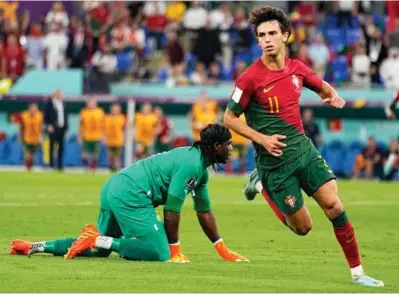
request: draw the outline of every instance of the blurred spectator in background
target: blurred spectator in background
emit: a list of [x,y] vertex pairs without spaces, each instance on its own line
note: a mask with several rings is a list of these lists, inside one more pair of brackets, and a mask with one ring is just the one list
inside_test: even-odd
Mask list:
[[172,67],[183,62],[184,60],[184,54],[183,49],[178,39],[177,38],[177,32],[174,30],[169,30],[167,34],[167,36],[166,51],[169,63]]
[[151,56],[144,56],[142,61],[137,71],[137,76],[138,80],[148,82],[152,80],[153,76],[153,74],[151,68]]
[[27,58],[26,63],[28,68],[32,68],[41,69],[44,67],[44,54],[45,50],[44,43],[44,38],[42,33],[42,29],[41,25],[36,23],[31,26],[30,32],[26,40],[25,49],[27,53]]
[[134,49],[137,56],[141,56],[145,47],[145,45],[146,39],[144,30],[141,28],[137,22],[133,22],[129,40],[129,47],[130,45]]
[[105,44],[102,48],[95,53],[93,57],[91,63],[92,61],[93,69],[90,78],[93,84],[93,87],[98,91],[102,93],[109,93],[109,84],[115,80],[117,61],[116,57],[111,51],[110,46]]
[[205,28],[203,28],[198,31],[198,36],[195,43],[192,53],[197,57],[197,61],[203,63],[207,69],[210,64],[216,60],[217,55],[221,53],[221,45],[219,35],[219,29],[212,29],[210,20],[208,17]]
[[183,86],[189,85],[189,80],[187,76],[185,74],[185,63],[182,62],[172,67],[172,72],[168,79],[167,78],[166,84],[168,87]]
[[54,93],[47,101],[45,105],[44,120],[46,125],[45,129],[50,139],[49,155],[50,163],[51,168],[55,168],[54,152],[57,145],[58,146],[57,150],[58,168],[61,172],[63,168],[63,161],[64,139],[66,133],[68,129],[68,113],[66,109],[65,103],[62,101],[63,97],[63,93],[58,88]]
[[306,135],[310,138],[317,149],[319,149],[322,144],[322,138],[321,133],[318,126],[313,120],[313,111],[308,108],[303,111],[303,124]]
[[29,170],[33,167],[33,158],[36,152],[39,148],[42,141],[42,136],[43,114],[39,110],[38,106],[35,102],[29,105],[28,110],[24,111],[21,116],[21,124],[20,128],[21,142],[23,144],[24,154],[25,167]]
[[214,85],[218,84],[221,80],[221,71],[218,63],[214,62],[210,64],[209,69],[208,77],[207,82],[208,85]]
[[365,171],[366,179],[373,179],[374,176],[381,174],[382,164],[382,160],[383,152],[377,147],[375,137],[369,137],[368,144],[364,150],[356,158],[355,164],[353,170],[353,179],[358,179],[362,171]]
[[144,13],[146,17],[146,26],[149,31],[149,38],[151,43],[152,43],[151,47],[156,51],[161,50],[163,46],[162,42],[163,32],[167,24],[166,11],[166,6],[165,1],[146,1],[144,5]]
[[384,164],[384,169],[383,167],[384,173],[384,180],[392,180],[394,173],[398,171],[399,169],[399,147],[398,140],[396,139],[392,139],[389,146],[389,153],[387,158]]
[[309,47],[308,55],[313,65],[313,69],[314,71],[319,77],[324,78],[330,58],[330,53],[328,48],[324,41],[322,34],[317,34],[315,42],[311,43]]
[[[235,36],[233,47],[234,55],[243,55],[245,59],[247,59],[247,55],[249,51],[251,45],[253,41],[253,33],[246,18],[246,13],[244,8],[238,7],[234,14],[234,18],[232,27],[233,33]],[[250,62],[250,60],[245,60],[246,62]]]
[[[56,1],[52,4],[52,8],[48,13],[45,20],[47,26],[47,30],[50,31],[54,30],[55,28],[60,26],[60,29],[65,32],[69,25],[69,19],[68,15],[64,9],[62,2]],[[40,5],[39,2],[38,5]]]
[[233,22],[233,17],[231,11],[230,2],[220,2],[219,9],[214,10],[215,15],[211,18],[212,25],[219,29],[220,33],[219,35],[221,46],[221,58],[222,65],[224,69],[229,70],[231,67],[233,56],[232,41],[230,35],[231,29]]
[[124,136],[126,121],[125,116],[121,112],[121,107],[118,103],[111,104],[110,114],[107,115],[105,119],[105,130],[106,144],[108,151],[108,160],[109,168],[113,173],[119,170],[121,166],[121,151],[125,141]]
[[366,51],[364,47],[359,43],[356,48],[356,52],[352,59],[352,81],[353,85],[362,88],[366,88],[370,87],[371,83],[371,61],[368,55],[366,55]]
[[313,66],[312,60],[310,58],[308,54],[309,47],[308,46],[306,43],[302,43],[301,45],[300,43],[299,49],[297,55],[297,59],[306,65],[307,67],[312,68]]
[[[97,105],[97,102],[95,98],[88,98],[85,108],[81,110],[80,115],[80,121],[79,136],[78,140],[82,147],[82,152],[81,157],[84,168],[88,169],[89,167],[93,172],[96,170],[98,163],[98,158],[101,146],[100,143],[104,139],[105,129],[105,114],[103,109]],[[89,162],[89,157],[91,158],[91,162]]]
[[153,112],[151,103],[144,103],[141,108],[141,111],[136,114],[135,121],[135,134],[136,156],[137,159],[141,159],[146,157],[150,155],[152,151],[151,148],[153,144],[157,125],[157,116]]
[[52,28],[50,32],[45,36],[44,40],[44,44],[46,51],[46,59],[47,69],[53,70],[65,67],[65,59],[66,51],[68,44],[68,38],[66,34],[60,25],[56,24],[56,25],[51,26]]
[[85,67],[85,64],[89,54],[89,46],[85,37],[84,27],[81,25],[77,27],[73,35],[70,35],[68,45],[66,51],[66,56],[67,60],[66,61],[70,68],[81,68]]
[[157,124],[155,132],[154,153],[159,153],[169,151],[171,148],[172,135],[173,127],[173,123],[165,116],[162,108],[158,106],[154,108],[154,112],[157,117]]
[[183,21],[183,26],[185,30],[184,45],[185,51],[193,51],[193,45],[196,41],[198,31],[205,27],[207,21],[208,13],[206,9],[201,6],[199,1],[193,1],[189,2],[190,6],[186,11]]
[[167,3],[166,13],[166,17],[167,21],[177,23],[179,24],[179,28],[182,21],[183,21],[186,10],[186,6],[183,2],[179,1],[171,1]]
[[209,16],[212,28],[217,28],[221,30],[224,30],[230,28],[233,23],[233,18],[231,13],[230,4],[229,2],[218,2],[218,7],[210,11]]
[[190,82],[195,85],[206,85],[208,82],[208,78],[205,66],[204,64],[199,62],[196,65],[195,71],[191,74],[190,78]]
[[244,73],[247,68],[247,66],[245,62],[241,60],[239,60],[236,62],[236,66],[235,69],[233,73],[233,80],[236,81],[239,76]]
[[395,25],[396,23],[395,29],[394,31],[388,34],[389,45],[389,49],[392,48],[398,48],[399,50],[399,19],[396,19]]
[[18,24],[17,24],[20,36],[25,36],[29,34],[29,32],[31,24],[30,13],[28,10],[24,10],[22,14],[18,19]]
[[205,91],[200,94],[200,96],[197,101],[193,104],[191,112],[189,115],[191,119],[191,128],[194,141],[200,140],[200,133],[208,124],[212,124],[217,122],[218,116],[218,109],[217,102],[209,98],[208,94]]
[[3,76],[7,76],[14,80],[14,81],[23,74],[25,65],[25,53],[21,45],[20,46],[16,36],[12,34],[8,36],[6,45],[4,50],[3,61],[3,66],[2,70]]
[[118,21],[116,25],[112,28],[111,33],[111,45],[113,50],[116,51],[122,51],[129,46],[130,39],[131,35],[131,30],[127,23],[127,19],[123,19]]
[[376,25],[372,16],[367,16],[363,29],[365,41],[366,51],[370,59],[371,63],[370,70],[371,68],[371,78],[373,83],[379,83],[379,69],[381,64],[383,60],[387,58],[388,54],[387,47],[382,32]]
[[353,0],[340,0],[332,3],[334,4],[332,5],[336,6],[337,16],[338,17],[337,26],[340,27],[347,25],[353,29],[352,18],[353,15],[357,15],[358,9],[358,2]]

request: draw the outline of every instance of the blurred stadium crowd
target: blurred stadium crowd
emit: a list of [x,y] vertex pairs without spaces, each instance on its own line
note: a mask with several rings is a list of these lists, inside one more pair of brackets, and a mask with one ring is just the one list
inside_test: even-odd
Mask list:
[[[16,80],[30,68],[45,69],[80,68],[85,69],[85,93],[109,93],[110,83],[122,81],[160,82],[169,87],[179,87],[187,85],[214,85],[235,80],[261,53],[256,43],[251,25],[247,21],[248,11],[257,3],[253,1],[220,2],[215,1],[84,1],[74,3],[74,13],[67,13],[62,2],[54,2],[50,11],[37,22],[31,22],[29,10],[11,20],[4,11],[0,10],[0,52],[1,64],[0,77]],[[267,4],[281,8],[289,14],[292,25],[292,33],[288,42],[289,57],[299,59],[332,84],[363,88],[387,85],[399,71],[396,60],[399,56],[399,22],[395,19],[399,12],[399,5],[395,2],[375,1],[268,1]],[[91,98],[80,114],[80,130],[75,140],[82,145],[79,160],[88,167],[95,169],[101,160],[99,143],[103,142],[108,148],[108,166],[114,170],[120,168],[121,149],[125,141],[122,130],[130,123],[136,126],[136,157],[141,158],[152,153],[187,144],[187,138],[173,138],[173,125],[160,108],[144,104],[133,122],[126,122],[118,105],[114,105],[108,115]],[[397,140],[393,140],[388,150],[380,150],[374,139],[370,138],[367,147],[357,146],[356,160],[350,168],[352,177],[356,178],[363,172],[368,179],[377,176],[388,179],[399,166]],[[206,124],[220,121],[221,112],[216,102],[203,93],[193,105],[190,114],[192,140],[197,139],[200,131]],[[22,141],[31,145],[43,144],[43,130],[48,131],[44,116],[26,115],[41,112],[32,104],[28,111],[15,120],[21,124]],[[226,172],[245,172],[249,142],[236,134],[234,135],[236,166],[226,166]],[[316,145],[322,148],[322,136],[312,118],[311,109],[304,112],[305,129]],[[33,146],[25,146],[25,163],[29,169],[32,164]],[[30,121],[26,125],[36,126],[27,131],[24,120]]]
[[[252,29],[247,20],[248,10],[257,3],[250,1],[223,2],[211,1],[143,1],[139,2],[123,1],[85,1],[76,2],[73,13],[67,14],[61,2],[54,2],[52,9],[37,22],[31,22],[28,10],[12,21],[3,11],[0,15],[1,54],[2,60],[1,75],[15,79],[22,75],[26,68],[85,68],[88,78],[87,91],[107,91],[107,82],[124,79],[135,80],[160,81],[172,86],[181,86],[189,84],[212,84],[233,80],[261,53],[255,41]],[[398,7],[395,1],[269,1],[268,4],[282,8],[289,14],[292,25],[292,33],[288,43],[290,57],[299,59],[328,81],[336,84],[345,83],[360,87],[368,87],[372,85],[381,85],[386,77],[381,72],[384,62],[396,57],[399,46],[399,26],[395,20]]]

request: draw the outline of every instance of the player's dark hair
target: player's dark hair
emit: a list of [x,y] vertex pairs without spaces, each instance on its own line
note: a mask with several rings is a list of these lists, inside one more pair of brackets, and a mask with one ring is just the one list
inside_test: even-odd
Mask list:
[[193,147],[199,148],[203,156],[205,156],[208,161],[212,166],[215,171],[215,163],[218,163],[218,160],[215,149],[214,147],[215,143],[222,143],[226,142],[231,139],[232,136],[230,130],[224,126],[219,124],[208,124],[200,133],[200,140],[193,143]]
[[291,28],[289,20],[287,16],[283,10],[269,6],[262,6],[256,7],[249,13],[249,21],[254,27],[254,33],[257,38],[257,29],[259,25],[265,22],[271,21],[275,20],[279,22],[282,33],[288,32],[289,36],[291,33]]

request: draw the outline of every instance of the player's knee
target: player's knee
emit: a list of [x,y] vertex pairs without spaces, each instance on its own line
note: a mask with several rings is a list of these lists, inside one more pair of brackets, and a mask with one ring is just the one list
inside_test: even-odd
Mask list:
[[296,228],[295,230],[296,234],[301,236],[305,236],[311,231],[312,227],[312,223],[310,223],[312,222],[305,224]]
[[159,252],[158,253],[159,259],[158,257],[159,261],[164,262],[169,260],[170,258],[170,253],[169,249],[167,250],[163,250]]
[[327,205],[324,210],[325,210],[325,214],[327,215],[329,219],[332,219],[339,216],[344,210],[343,204],[342,203],[339,199],[338,196],[336,199]]

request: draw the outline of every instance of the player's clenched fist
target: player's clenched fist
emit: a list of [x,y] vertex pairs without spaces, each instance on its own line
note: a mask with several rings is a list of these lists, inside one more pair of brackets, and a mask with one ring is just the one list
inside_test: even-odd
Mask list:
[[225,260],[231,262],[248,262],[249,260],[245,257],[239,254],[228,249],[226,245],[222,239],[220,239],[214,243],[215,248],[220,256]]
[[168,262],[177,263],[188,263],[190,262],[189,258],[182,254],[181,251],[180,243],[179,242],[174,244],[169,244],[170,251],[171,255],[171,257],[168,261]]
[[276,135],[268,136],[264,135],[261,139],[261,145],[272,155],[278,157],[282,155],[283,153],[282,148],[288,146],[284,143],[280,141],[286,138],[286,136],[282,135],[274,134]]

